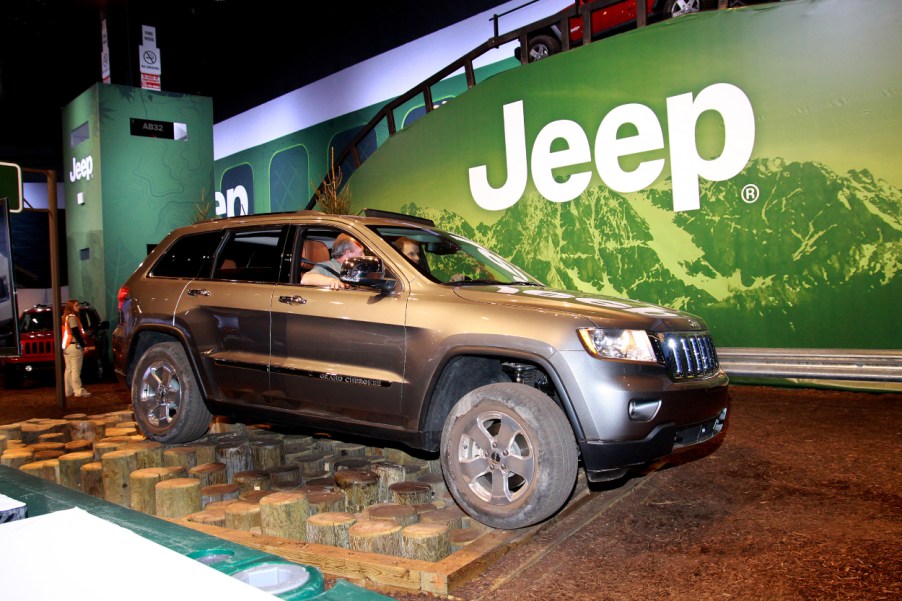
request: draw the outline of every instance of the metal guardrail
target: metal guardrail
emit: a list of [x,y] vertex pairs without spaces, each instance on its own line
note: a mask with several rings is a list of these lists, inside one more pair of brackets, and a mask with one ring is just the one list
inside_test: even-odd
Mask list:
[[805,379],[884,382],[902,382],[902,350],[838,349],[783,349],[727,347],[718,349],[718,357],[721,366],[729,376],[763,378],[801,378]]

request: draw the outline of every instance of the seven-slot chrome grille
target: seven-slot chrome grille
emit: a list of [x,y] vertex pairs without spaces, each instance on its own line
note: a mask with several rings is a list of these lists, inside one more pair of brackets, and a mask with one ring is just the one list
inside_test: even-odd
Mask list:
[[675,380],[695,379],[709,377],[719,373],[719,364],[714,344],[710,334],[701,332],[670,332],[664,333],[649,334],[658,359],[666,365],[671,376]]

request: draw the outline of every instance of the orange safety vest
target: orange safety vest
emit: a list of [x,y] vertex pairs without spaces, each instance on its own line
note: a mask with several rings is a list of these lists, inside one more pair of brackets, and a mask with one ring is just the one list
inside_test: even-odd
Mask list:
[[73,314],[69,314],[63,319],[62,330],[62,349],[65,350],[74,340],[70,327],[68,327],[68,321],[69,317],[74,317],[78,323],[78,327],[82,335],[82,339],[86,341],[86,335],[81,323],[77,316]]

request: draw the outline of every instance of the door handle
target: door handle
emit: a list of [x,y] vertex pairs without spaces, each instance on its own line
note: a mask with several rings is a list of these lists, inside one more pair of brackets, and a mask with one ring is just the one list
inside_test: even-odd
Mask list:
[[186,293],[190,296],[206,296],[208,297],[212,295],[209,290],[205,289],[189,289]]
[[279,302],[291,305],[302,305],[307,303],[306,299],[300,296],[296,295],[289,296],[279,296]]

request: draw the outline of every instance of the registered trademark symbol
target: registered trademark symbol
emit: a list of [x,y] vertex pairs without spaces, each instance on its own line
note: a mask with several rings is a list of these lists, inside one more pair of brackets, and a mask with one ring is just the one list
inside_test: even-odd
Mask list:
[[760,195],[760,191],[756,184],[748,184],[743,187],[741,194],[742,200],[746,203],[751,204],[757,201]]

